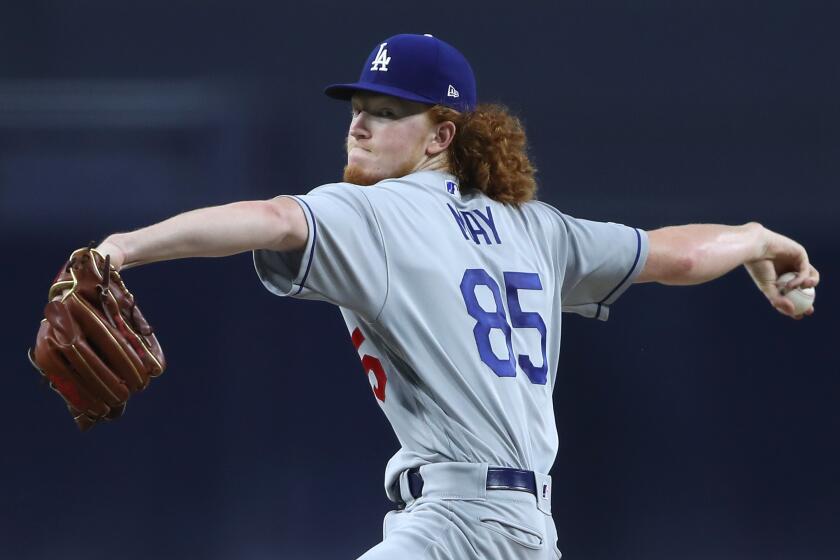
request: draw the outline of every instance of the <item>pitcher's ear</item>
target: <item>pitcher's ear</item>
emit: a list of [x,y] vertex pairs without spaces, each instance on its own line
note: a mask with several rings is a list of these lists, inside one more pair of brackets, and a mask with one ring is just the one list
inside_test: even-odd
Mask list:
[[444,121],[435,125],[434,137],[427,147],[427,155],[434,156],[446,150],[454,139],[456,132],[456,128],[454,123],[450,121]]

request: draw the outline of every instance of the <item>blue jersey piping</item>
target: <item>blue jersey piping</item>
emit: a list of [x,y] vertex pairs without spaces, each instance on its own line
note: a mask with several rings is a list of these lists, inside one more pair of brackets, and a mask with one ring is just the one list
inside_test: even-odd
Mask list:
[[312,223],[313,235],[312,244],[308,261],[305,272],[298,289],[293,295],[299,294],[305,286],[306,280],[310,271],[311,266],[314,259],[314,255],[317,241],[317,225],[311,207],[302,199],[295,196],[294,198],[305,206],[309,213]]
[[641,250],[641,236],[638,229],[634,228],[637,238],[637,252],[632,266],[625,276],[614,289],[609,292],[605,298],[598,302],[598,307],[596,317],[600,317],[601,305],[603,304],[624,284],[634,271],[639,261]]

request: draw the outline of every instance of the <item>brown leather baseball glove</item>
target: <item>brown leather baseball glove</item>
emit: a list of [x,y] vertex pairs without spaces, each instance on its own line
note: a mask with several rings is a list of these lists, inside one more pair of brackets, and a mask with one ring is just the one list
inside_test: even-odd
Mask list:
[[152,378],[161,374],[166,366],[162,351],[153,331],[138,308],[133,295],[128,291],[119,274],[110,264],[110,260],[91,248],[75,250],[52,284],[34,349],[29,351],[30,361],[49,382],[51,388],[62,396],[79,428],[84,431],[101,421],[120,417],[130,395],[144,389]]

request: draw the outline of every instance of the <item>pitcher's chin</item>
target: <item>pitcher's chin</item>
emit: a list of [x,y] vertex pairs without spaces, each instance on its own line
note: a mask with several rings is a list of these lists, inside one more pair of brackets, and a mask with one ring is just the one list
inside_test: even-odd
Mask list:
[[369,173],[358,164],[348,163],[345,167],[343,173],[343,181],[349,183],[365,186],[373,185],[386,177]]

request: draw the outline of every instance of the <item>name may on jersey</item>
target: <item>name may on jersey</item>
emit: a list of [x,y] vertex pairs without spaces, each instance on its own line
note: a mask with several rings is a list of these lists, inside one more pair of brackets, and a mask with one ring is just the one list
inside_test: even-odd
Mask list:
[[[447,203],[449,209],[465,240],[471,240],[476,244],[481,244],[483,239],[484,244],[492,245],[494,240],[497,245],[502,243],[497,230],[490,206],[486,206],[484,214],[481,210],[459,211]],[[492,232],[493,239],[488,234]]]

